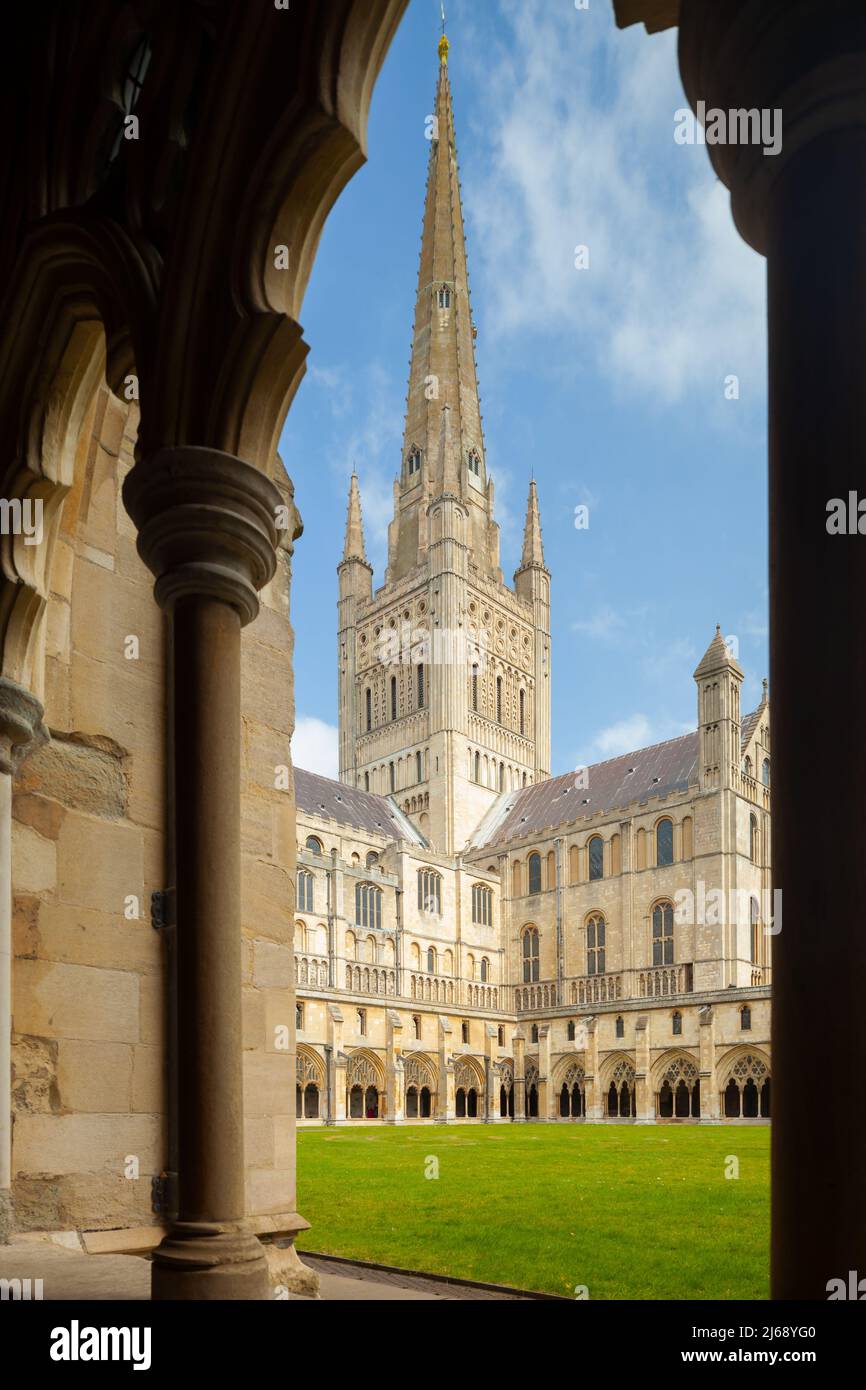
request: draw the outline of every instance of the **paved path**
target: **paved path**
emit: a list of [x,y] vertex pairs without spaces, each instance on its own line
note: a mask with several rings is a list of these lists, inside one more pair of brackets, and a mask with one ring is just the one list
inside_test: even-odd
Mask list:
[[[0,1279],[42,1279],[44,1301],[107,1301],[112,1300],[145,1301],[150,1295],[150,1262],[142,1257],[127,1255],[89,1255],[44,1243],[19,1242],[0,1247]],[[359,1265],[339,1264],[310,1255],[300,1258],[320,1274],[322,1301],[438,1301],[515,1299],[518,1295],[491,1291],[468,1285],[443,1284],[421,1277],[365,1268]]]

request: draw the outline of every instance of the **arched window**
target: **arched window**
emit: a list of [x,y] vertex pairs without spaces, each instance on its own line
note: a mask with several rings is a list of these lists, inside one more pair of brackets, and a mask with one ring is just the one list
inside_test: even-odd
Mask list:
[[[522,736],[525,732],[525,692],[522,688],[519,693],[519,731]],[[524,778],[525,781],[525,773]]]
[[674,861],[673,830],[672,820],[662,819],[656,827],[656,860],[659,867],[672,865]]
[[618,1016],[616,1020],[615,1029],[617,1038],[624,1038],[624,1021],[622,1016]]
[[567,1023],[567,1041],[574,1041],[576,1033],[575,1024],[572,1020]]
[[499,767],[499,784],[498,788],[500,792],[505,791],[505,767],[504,762],[500,762]]
[[379,864],[379,854],[374,851],[369,851],[366,856],[366,867],[369,869]]
[[411,477],[420,471],[421,467],[421,454],[419,449],[413,448],[408,455],[407,466],[408,476]]
[[422,1021],[420,1015],[413,1015],[414,1036],[416,1041],[420,1041],[422,1033]]
[[416,751],[415,759],[416,767],[416,782],[420,783],[423,779],[422,774],[422,755],[420,751]]
[[485,885],[475,884],[472,889],[472,922],[478,924],[491,927],[493,921],[493,896],[492,889]]
[[451,298],[451,293],[449,288],[443,285],[438,289],[437,296],[437,302],[439,309],[446,310],[450,308]]
[[322,843],[316,836],[309,836],[306,840],[305,845],[306,849],[310,852],[317,855],[321,855],[323,848]]
[[758,899],[753,895],[750,900],[750,940],[751,962],[753,965],[759,963],[759,906]]
[[419,709],[424,707],[425,701],[425,668],[423,663],[417,666],[416,671],[417,693],[417,703]]
[[742,769],[745,776],[750,777],[752,776],[752,762],[751,757],[747,755],[744,759]]
[[382,891],[373,884],[365,883],[358,883],[355,890],[355,922],[360,927],[381,929],[382,921]]
[[365,771],[364,776],[364,786],[365,792],[369,793],[370,789],[370,775],[368,771]]
[[605,918],[600,914],[594,914],[587,919],[587,973],[593,975],[605,973]]
[[589,881],[602,879],[604,875],[604,847],[602,837],[593,835],[588,844],[589,858]]
[[389,789],[392,794],[396,789],[396,777],[395,764],[392,760],[389,765]]
[[107,167],[114,162],[124,144],[125,124],[126,117],[132,114],[138,103],[152,55],[152,49],[149,37],[145,35],[137,40],[126,65],[121,93],[121,110],[117,114],[117,129],[106,162]]
[[541,893],[541,856],[537,853],[531,853],[528,859],[528,891],[530,895]]
[[442,877],[436,872],[427,868],[418,870],[417,878],[418,882],[418,906],[419,910],[429,914],[441,915]]
[[503,683],[501,675],[496,677],[496,722],[502,724],[503,702]]
[[428,973],[436,973],[436,966],[437,960],[435,948],[430,947],[427,951],[427,969]]
[[682,1014],[678,1011],[674,1011],[672,1018],[672,1031],[674,1035],[682,1035]]
[[523,972],[523,982],[528,983],[537,982],[539,978],[539,935],[536,927],[529,927],[524,932],[522,940]]
[[479,674],[478,663],[473,663],[471,671],[471,707],[474,712],[478,712]]
[[756,864],[759,862],[759,835],[758,822],[756,817],[753,814],[750,818],[750,861]]
[[372,727],[372,693],[369,687],[365,691],[365,719],[366,731],[370,731]]
[[490,976],[489,960],[486,957],[481,959],[480,968],[481,983],[488,983]]
[[474,782],[479,783],[481,779],[481,763],[480,754],[477,750],[474,756]]
[[674,958],[674,943],[673,928],[674,914],[673,905],[669,902],[658,903],[653,909],[652,918],[652,936],[653,966],[659,966],[673,964]]
[[745,1004],[740,1010],[740,1024],[741,1030],[746,1031],[751,1030],[751,1007]]
[[393,721],[397,719],[397,677],[392,677],[390,683],[390,697],[391,719]]
[[530,1039],[533,1044],[538,1042],[538,1024],[531,1024],[531,1037]]
[[768,758],[764,758],[762,765],[762,781],[764,786],[769,787],[770,783],[770,763]]
[[477,452],[473,450],[469,452],[468,461],[468,466],[469,470],[474,476],[479,477],[481,472],[480,458]]
[[297,876],[297,885],[298,911],[313,912],[313,875],[308,870],[300,869]]

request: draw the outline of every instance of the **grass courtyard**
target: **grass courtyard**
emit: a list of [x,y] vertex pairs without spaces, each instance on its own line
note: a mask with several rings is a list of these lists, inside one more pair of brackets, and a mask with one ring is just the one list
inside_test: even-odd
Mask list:
[[[769,1128],[761,1127],[529,1125],[325,1128],[298,1132],[298,1208],[312,1224],[299,1240],[299,1248],[475,1280],[498,1283],[573,1297],[576,1285],[587,1285],[589,1299],[762,1299],[768,1297],[769,1188]],[[730,1155],[739,1162],[739,1178],[726,1178]]]

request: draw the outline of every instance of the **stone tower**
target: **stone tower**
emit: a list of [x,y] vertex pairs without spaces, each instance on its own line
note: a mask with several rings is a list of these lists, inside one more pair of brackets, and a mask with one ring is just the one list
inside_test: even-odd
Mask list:
[[373,595],[364,549],[357,481],[353,476],[340,581],[340,776],[343,781],[374,793],[393,794],[437,848],[449,854],[460,851],[497,794],[550,776],[550,576],[544,563],[537,489],[530,485],[522,558],[513,590],[502,581],[493,482],[487,472],[477,379],[465,240],[448,67],[448,39],[440,42],[435,115],[428,128],[431,139],[402,458],[394,489],[394,515],[389,527],[386,581]]
[[744,672],[731,654],[718,625],[715,634],[694,675],[698,689],[699,772],[703,789],[728,788],[739,784],[741,723],[740,693]]

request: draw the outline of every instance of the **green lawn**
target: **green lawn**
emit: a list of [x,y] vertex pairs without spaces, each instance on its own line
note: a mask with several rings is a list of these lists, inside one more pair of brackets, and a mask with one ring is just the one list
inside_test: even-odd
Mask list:
[[[298,1247],[407,1268],[573,1296],[576,1285],[587,1285],[590,1299],[762,1299],[768,1297],[769,1129],[765,1127],[531,1125],[325,1128],[298,1132],[298,1208],[311,1224]],[[725,1179],[727,1156],[739,1159],[739,1178]],[[425,1178],[432,1157],[438,1160],[439,1179]]]

